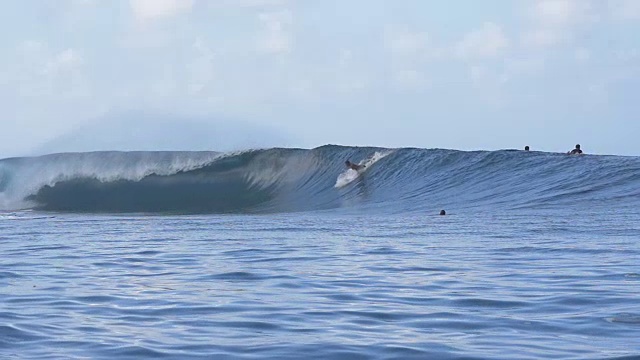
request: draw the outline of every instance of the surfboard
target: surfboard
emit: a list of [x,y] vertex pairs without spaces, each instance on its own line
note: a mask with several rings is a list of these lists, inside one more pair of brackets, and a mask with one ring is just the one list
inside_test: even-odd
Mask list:
[[351,183],[361,176],[361,174],[365,173],[371,166],[381,159],[387,156],[393,152],[392,150],[388,151],[378,151],[371,155],[370,157],[363,160],[356,165],[364,165],[364,167],[358,170],[348,169],[339,175],[334,186],[336,188],[341,188]]

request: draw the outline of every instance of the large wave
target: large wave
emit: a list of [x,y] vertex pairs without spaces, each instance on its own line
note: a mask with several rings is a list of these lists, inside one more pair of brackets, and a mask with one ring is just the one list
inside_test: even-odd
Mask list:
[[[53,154],[39,157],[0,159],[0,206],[2,210],[35,209],[49,211],[82,212],[207,213],[256,213],[310,211],[340,208],[373,208],[397,211],[453,209],[457,212],[476,209],[527,209],[532,208],[620,206],[637,207],[640,203],[640,158],[612,156],[569,156],[562,154],[506,150],[469,152],[437,149],[387,149],[328,145],[313,149],[283,149],[279,148],[232,153],[200,152],[100,152]],[[346,182],[344,162],[348,159],[369,165]]]

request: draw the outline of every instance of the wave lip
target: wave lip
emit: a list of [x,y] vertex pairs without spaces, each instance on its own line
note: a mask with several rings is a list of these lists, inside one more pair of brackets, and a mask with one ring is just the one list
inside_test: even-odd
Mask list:
[[[15,158],[0,160],[0,209],[7,211],[27,208],[48,211],[111,213],[135,212],[150,213],[261,213],[322,210],[346,207],[371,207],[396,211],[416,210],[432,212],[441,209],[507,209],[518,210],[535,208],[612,206],[633,208],[640,205],[640,159],[636,157],[602,156],[570,156],[559,154],[505,150],[464,152],[455,150],[406,148],[396,149],[349,147],[328,145],[309,150],[277,148],[223,154],[215,152],[102,152],[57,154],[31,158]],[[347,159],[367,165],[364,172],[345,171],[343,162]]]

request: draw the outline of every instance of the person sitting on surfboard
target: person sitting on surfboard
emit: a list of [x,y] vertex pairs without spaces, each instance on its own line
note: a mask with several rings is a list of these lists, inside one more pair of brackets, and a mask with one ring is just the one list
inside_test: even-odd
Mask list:
[[348,160],[346,162],[345,160],[345,165],[349,168],[357,171],[361,169],[365,168],[365,165],[360,165],[352,163]]
[[575,148],[566,154],[572,155],[577,154],[582,154],[583,152],[580,147],[580,144],[576,144]]

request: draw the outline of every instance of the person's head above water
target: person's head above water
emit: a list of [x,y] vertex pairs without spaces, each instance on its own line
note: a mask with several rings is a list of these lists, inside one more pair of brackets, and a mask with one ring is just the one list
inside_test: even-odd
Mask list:
[[524,150],[527,151],[529,151],[530,150],[529,146],[525,146]]
[[572,155],[575,154],[583,154],[583,150],[582,152],[580,144],[576,144],[574,149],[568,152],[568,154]]

